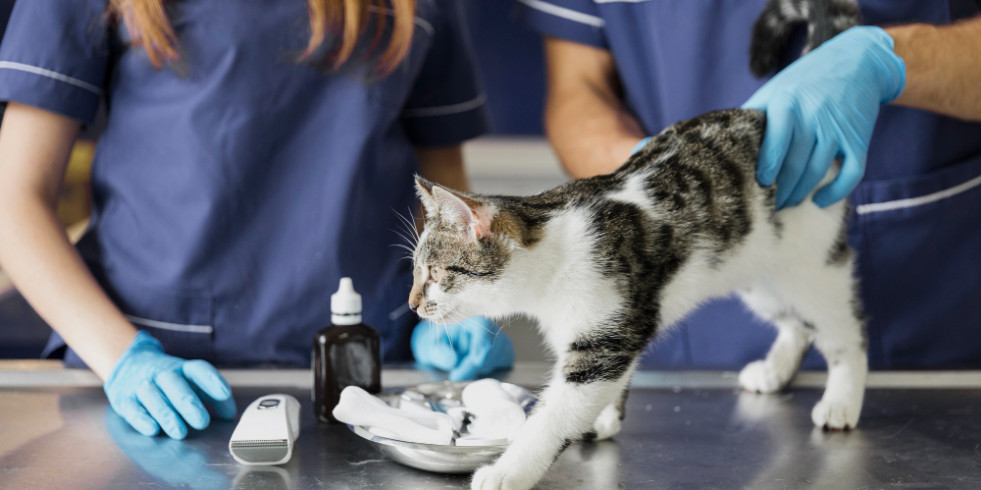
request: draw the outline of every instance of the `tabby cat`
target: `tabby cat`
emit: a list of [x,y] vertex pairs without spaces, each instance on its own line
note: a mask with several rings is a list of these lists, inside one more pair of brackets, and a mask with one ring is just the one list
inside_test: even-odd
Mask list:
[[[552,190],[529,197],[495,196],[456,192],[417,178],[417,189],[425,208],[425,226],[414,252],[414,283],[408,303],[423,317],[441,323],[453,323],[473,315],[500,317],[521,312],[534,318],[557,360],[550,382],[524,429],[495,464],[477,470],[472,484],[474,489],[532,488],[571,440],[608,438],[620,430],[630,378],[640,353],[658,333],[674,324],[705,301],[736,292],[753,312],[776,326],[779,334],[765,359],[748,364],[738,378],[745,389],[766,394],[781,389],[793,377],[812,342],[828,360],[829,372],[824,396],[811,411],[814,424],[835,430],[855,427],[862,406],[867,367],[863,319],[852,272],[854,255],[846,241],[846,203],[840,202],[821,210],[809,200],[798,206],[775,211],[774,187],[761,188],[754,179],[766,119],[762,111],[732,109],[713,112],[668,127],[612,174],[572,181]],[[808,20],[811,48],[859,20],[857,6],[847,0],[771,0],[755,26],[752,69],[760,74],[774,69],[791,22]]]

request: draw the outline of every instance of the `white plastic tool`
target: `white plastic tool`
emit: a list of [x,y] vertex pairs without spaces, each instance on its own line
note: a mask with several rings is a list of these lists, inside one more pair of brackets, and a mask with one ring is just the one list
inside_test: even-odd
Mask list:
[[341,392],[340,400],[333,410],[333,416],[338,420],[348,424],[368,427],[371,431],[389,438],[403,441],[428,444],[450,445],[453,437],[453,423],[451,418],[445,413],[412,409],[406,410],[392,407],[380,399],[355,386],[348,386]]
[[299,418],[300,405],[296,398],[285,394],[273,394],[261,397],[250,404],[243,413],[230,439],[229,450],[236,461],[248,465],[272,465],[285,463],[290,459],[295,439],[299,436],[300,423]]
[[526,414],[511,394],[504,389],[500,382],[492,378],[487,378],[472,382],[463,389],[461,397],[466,408],[472,415],[472,419],[468,427],[468,432],[475,438],[482,438],[490,440],[504,439],[513,440],[526,420]]

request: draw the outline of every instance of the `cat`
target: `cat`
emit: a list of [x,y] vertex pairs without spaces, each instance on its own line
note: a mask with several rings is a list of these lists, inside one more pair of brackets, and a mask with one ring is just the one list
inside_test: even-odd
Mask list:
[[[750,392],[770,393],[780,389],[794,377],[803,355],[813,342],[828,361],[829,373],[824,395],[811,411],[814,425],[831,429],[855,428],[862,406],[867,366],[863,316],[853,273],[854,253],[846,241],[847,204],[842,201],[821,210],[809,200],[796,207],[775,211],[775,187],[760,187],[754,179],[765,126],[764,112],[729,108],[674,124],[656,136],[614,173],[570,182],[535,196],[519,197],[456,192],[416,177],[416,187],[424,208],[425,226],[413,253],[414,282],[408,303],[421,317],[440,323],[452,323],[477,314],[498,318],[520,312],[535,318],[556,362],[549,383],[523,429],[496,463],[475,472],[473,489],[532,488],[571,440],[608,438],[619,432],[631,377],[639,355],[658,333],[674,324],[705,301],[736,292],[753,312],[776,326],[779,334],[765,359],[748,364],[739,374],[739,383]],[[857,23],[857,8],[844,9],[845,0],[808,1],[772,0],[756,24],[754,38],[784,41],[788,23],[806,18],[811,26],[809,46],[814,47],[837,30],[818,30],[815,25],[851,26]],[[776,67],[780,46],[753,42],[754,70],[770,71]],[[849,11],[847,22],[827,16]],[[837,172],[831,169],[825,183]]]

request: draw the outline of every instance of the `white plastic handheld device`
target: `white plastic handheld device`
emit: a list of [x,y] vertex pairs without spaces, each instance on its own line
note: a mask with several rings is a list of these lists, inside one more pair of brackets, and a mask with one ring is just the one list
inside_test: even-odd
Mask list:
[[229,450],[236,461],[248,465],[272,465],[285,463],[291,458],[294,441],[299,436],[299,414],[300,406],[298,400],[292,396],[283,394],[265,395],[252,402],[245,410],[230,439]]

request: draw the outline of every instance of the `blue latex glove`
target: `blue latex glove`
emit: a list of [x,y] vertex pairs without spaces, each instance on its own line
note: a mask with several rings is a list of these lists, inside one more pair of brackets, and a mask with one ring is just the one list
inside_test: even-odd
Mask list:
[[111,407],[134,428],[141,433],[148,436],[156,435],[161,428],[170,438],[183,439],[187,434],[186,423],[199,430],[209,426],[210,417],[202,402],[202,397],[213,405],[218,416],[227,419],[235,419],[236,409],[229,385],[211,364],[202,360],[187,361],[164,353],[161,344],[148,333],[140,331],[114,367],[104,386]]
[[456,324],[442,325],[427,321],[420,322],[414,329],[411,340],[412,351],[417,361],[449,372],[449,379],[453,381],[473,379],[487,375],[499,369],[509,368],[513,365],[515,356],[513,346],[510,340],[495,323],[483,317],[473,317]]
[[868,147],[880,106],[893,100],[901,94],[905,85],[905,63],[893,51],[894,41],[885,31],[877,27],[854,27],[838,35],[796,61],[771,79],[744,104],[743,108],[766,110],[767,126],[757,169],[757,181],[765,187],[776,182],[776,203],[778,208],[798,204],[818,185],[836,158],[843,158],[841,171],[835,179],[816,193],[813,199],[818,206],[825,207],[845,198],[857,185],[864,174]]
[[635,154],[643,148],[649,143],[653,136],[649,136],[642,139],[632,148],[631,155]]

